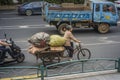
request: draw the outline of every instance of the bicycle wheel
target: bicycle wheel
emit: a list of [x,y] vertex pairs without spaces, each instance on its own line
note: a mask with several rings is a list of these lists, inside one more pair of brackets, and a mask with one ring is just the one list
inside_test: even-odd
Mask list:
[[83,59],[90,59],[91,55],[91,54],[90,50],[86,48],[82,48],[82,49],[78,51],[77,56],[78,60]]

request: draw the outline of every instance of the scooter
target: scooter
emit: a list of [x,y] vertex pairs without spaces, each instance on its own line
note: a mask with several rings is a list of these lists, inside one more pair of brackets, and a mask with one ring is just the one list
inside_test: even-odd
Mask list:
[[[7,39],[6,33],[5,35],[4,33],[5,39],[5,41],[10,44],[12,45],[10,46],[9,47],[10,51],[11,51],[13,56],[17,56],[16,55],[18,56],[14,58],[10,57],[12,58],[8,58],[8,56],[5,56],[4,61],[1,63],[0,61],[0,65],[3,64],[14,62],[22,63],[24,61],[25,57],[25,55],[21,52],[21,48],[15,44],[15,42],[11,39],[13,38]],[[3,53],[2,49],[1,51],[0,49],[0,58]]]

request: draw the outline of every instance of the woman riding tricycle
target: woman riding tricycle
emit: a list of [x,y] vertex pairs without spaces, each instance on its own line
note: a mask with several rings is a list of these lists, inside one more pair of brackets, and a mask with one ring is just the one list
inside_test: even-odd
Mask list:
[[[81,48],[80,41],[75,38],[72,33],[72,28],[69,24],[69,26],[66,26],[66,31],[64,35],[64,37],[62,37],[58,35],[52,35],[50,36],[46,33],[40,32],[42,33],[37,33],[37,37],[36,34],[31,37],[33,39],[29,39],[29,42],[33,44],[31,48],[29,48],[29,53],[31,53],[35,55],[37,60],[40,58],[42,61],[45,66],[46,61],[47,63],[60,62],[62,58],[67,58],[63,55],[67,53],[68,54],[67,59],[71,61],[74,53],[77,53],[77,58],[80,59],[81,59],[81,53],[83,58],[84,57],[88,59],[90,58],[91,54],[89,50],[85,48]],[[71,40],[72,40],[78,43],[80,45],[78,46],[75,48],[74,49],[72,45],[71,47]],[[37,47],[36,45],[37,43]],[[39,43],[39,47],[38,45]],[[35,40],[36,39],[38,40]]]

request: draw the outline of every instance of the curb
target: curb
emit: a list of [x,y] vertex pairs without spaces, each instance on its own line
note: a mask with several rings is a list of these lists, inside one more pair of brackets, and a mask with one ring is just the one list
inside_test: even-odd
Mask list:
[[112,74],[117,73],[117,70],[106,70],[108,71],[104,71],[92,72],[84,73],[74,74],[61,76],[47,77],[46,76],[45,80],[57,80],[55,79],[60,80],[67,80],[71,79],[69,80],[73,79],[82,78],[94,76],[103,75],[108,74]]
[[[84,73],[75,74],[67,75],[59,76],[47,77],[43,78],[46,80],[57,80],[55,79],[60,80],[67,80],[71,79],[69,80],[73,79],[82,78],[95,76],[104,75],[117,73],[117,70],[107,70],[105,71],[92,72]],[[14,77],[10,78],[4,78],[0,79],[1,80],[42,80],[36,76],[38,75],[36,74],[33,75],[25,76]],[[40,75],[39,74],[39,76],[40,76]]]
[[[39,78],[38,77],[37,73],[36,75],[35,73],[34,75],[22,76],[17,77],[5,78],[0,79],[1,80],[25,80],[23,79],[27,80],[31,80]],[[39,74],[39,76],[40,76],[40,75]]]

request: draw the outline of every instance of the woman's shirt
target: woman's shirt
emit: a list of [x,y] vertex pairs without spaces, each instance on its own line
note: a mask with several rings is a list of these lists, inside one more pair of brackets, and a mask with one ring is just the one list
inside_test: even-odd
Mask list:
[[71,46],[70,42],[71,42],[72,39],[74,41],[77,42],[77,39],[75,38],[71,32],[72,31],[66,31],[64,35],[64,37],[66,40],[65,46]]

